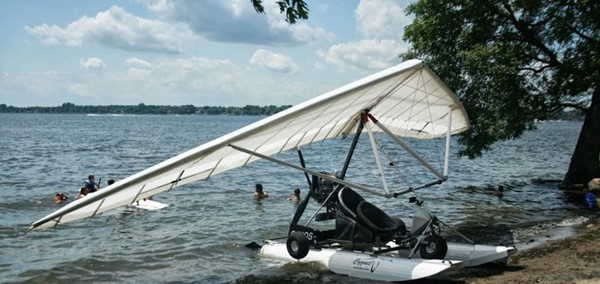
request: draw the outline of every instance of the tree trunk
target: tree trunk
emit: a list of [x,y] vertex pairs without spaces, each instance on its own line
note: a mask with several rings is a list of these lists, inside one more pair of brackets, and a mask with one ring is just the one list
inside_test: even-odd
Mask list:
[[581,185],[585,185],[593,178],[600,177],[600,90],[595,89],[592,96],[592,101],[590,107],[586,113],[584,121],[576,147],[572,156],[568,171],[565,176],[561,186],[567,188]]

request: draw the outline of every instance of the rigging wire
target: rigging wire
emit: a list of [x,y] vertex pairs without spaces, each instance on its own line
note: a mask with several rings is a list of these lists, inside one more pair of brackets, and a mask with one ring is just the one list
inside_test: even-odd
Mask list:
[[[435,148],[435,153],[437,154],[437,158],[440,169],[441,170],[443,170],[443,164],[442,160],[440,156],[440,152],[438,143],[438,139],[437,138],[432,140]],[[424,81],[423,80],[423,85],[420,87],[422,88],[425,95],[425,99],[427,102],[428,107],[430,104],[430,99],[429,101],[430,94],[431,93],[427,92],[427,87]],[[431,109],[431,107],[427,108],[429,115],[430,121],[434,121]],[[422,79],[423,77],[423,72],[421,69],[419,78]],[[435,126],[433,125],[432,125],[432,129]],[[435,132],[435,129],[432,131]]]

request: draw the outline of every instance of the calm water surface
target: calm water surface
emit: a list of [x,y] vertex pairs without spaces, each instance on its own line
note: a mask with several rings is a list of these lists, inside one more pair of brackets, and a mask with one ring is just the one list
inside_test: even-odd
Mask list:
[[[62,190],[73,199],[85,176],[95,174],[105,186],[107,179],[121,179],[212,139],[261,119],[262,117],[218,116],[103,116],[50,114],[0,114],[0,189],[4,196],[0,206],[0,282],[64,283],[68,281],[85,282],[169,282],[202,283],[290,281],[311,282],[335,282],[352,280],[309,265],[284,265],[280,262],[261,258],[254,252],[244,247],[248,242],[284,236],[296,205],[286,200],[295,187],[306,188],[304,174],[268,163],[261,162],[155,196],[156,200],[171,205],[163,210],[149,211],[120,208],[90,219],[72,222],[58,228],[25,233],[31,223],[60,207],[52,201],[53,195]],[[567,197],[556,186],[567,169],[581,125],[573,122],[539,123],[539,129],[518,140],[499,143],[481,159],[470,160],[454,156],[451,162],[450,180],[441,186],[419,191],[427,204],[442,220],[481,242],[498,244],[521,240],[519,234],[534,225],[572,219],[589,214],[581,204],[567,201]],[[308,167],[323,171],[333,171],[341,169],[349,141],[333,141],[313,145],[303,150]],[[371,152],[367,144],[362,143],[348,173],[348,179],[379,188]],[[368,200],[379,205],[391,215],[408,218],[413,210],[404,197],[392,201],[364,194]],[[416,186],[436,179],[409,163],[399,150],[389,148],[390,153]],[[434,160],[441,159],[443,144],[424,143],[420,151]],[[272,198],[259,202],[252,200],[253,185],[260,181]],[[503,199],[486,194],[486,189],[504,185],[506,189]],[[400,177],[393,177],[389,186],[395,190],[404,190],[407,186]],[[296,153],[285,153],[278,158],[297,163]],[[392,172],[386,169],[386,175],[392,178]],[[383,138],[383,146],[391,144]]]

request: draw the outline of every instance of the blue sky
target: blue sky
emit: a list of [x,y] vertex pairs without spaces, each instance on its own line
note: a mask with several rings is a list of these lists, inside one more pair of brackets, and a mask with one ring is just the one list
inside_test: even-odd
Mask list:
[[4,40],[0,47],[0,104],[19,106],[56,106],[68,101],[79,105],[144,104],[213,106],[276,105],[296,104],[360,78],[399,63],[398,55],[409,47],[401,40],[403,29],[412,20],[403,12],[410,1],[396,0],[321,0],[307,1],[310,11],[309,20],[289,26],[273,0],[263,0],[267,14],[257,14],[248,0],[169,0],[129,0],[125,1],[75,0],[40,1],[26,0],[3,0],[0,12],[0,37]]

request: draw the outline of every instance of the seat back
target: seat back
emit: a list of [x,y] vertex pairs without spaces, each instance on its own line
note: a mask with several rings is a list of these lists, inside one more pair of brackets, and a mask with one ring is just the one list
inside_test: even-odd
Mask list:
[[366,201],[362,201],[357,208],[357,213],[359,222],[367,225],[370,229],[375,230],[380,230],[389,228],[390,226],[395,224],[390,222],[390,217],[384,212],[380,209],[374,205]]
[[340,211],[351,218],[356,219],[358,215],[357,214],[358,205],[365,199],[356,192],[350,188],[346,187],[339,191],[338,196],[338,211]]
[[362,201],[358,206],[357,210],[358,218],[358,222],[360,222],[380,236],[385,236],[391,239],[395,234],[404,235],[406,232],[406,227],[404,223],[401,219],[397,218],[392,218],[379,208],[372,204],[366,201]]

